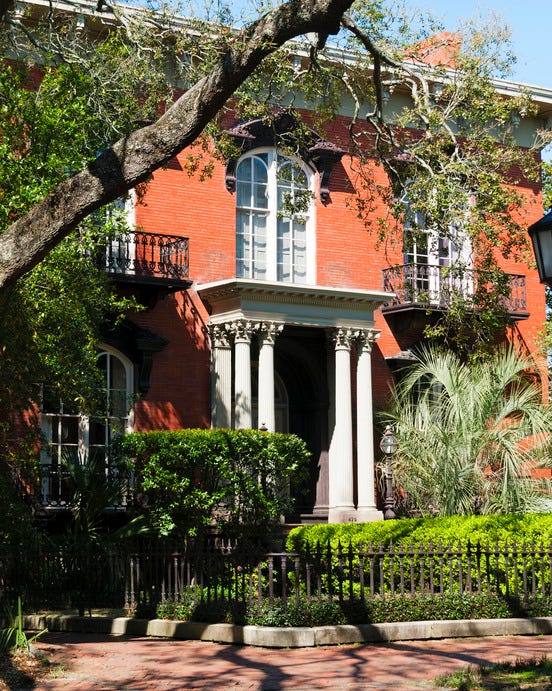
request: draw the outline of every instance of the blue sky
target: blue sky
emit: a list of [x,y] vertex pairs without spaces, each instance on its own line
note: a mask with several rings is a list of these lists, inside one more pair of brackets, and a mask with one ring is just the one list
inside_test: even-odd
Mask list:
[[481,15],[486,16],[491,12],[498,13],[511,28],[514,51],[518,59],[513,76],[514,79],[530,84],[552,88],[552,0],[418,0],[417,4],[422,8],[428,8],[432,14],[442,20],[448,30],[454,29],[457,22]]

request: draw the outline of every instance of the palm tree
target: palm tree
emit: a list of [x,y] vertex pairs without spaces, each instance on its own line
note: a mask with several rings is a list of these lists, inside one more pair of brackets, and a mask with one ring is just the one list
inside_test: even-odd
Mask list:
[[540,512],[552,510],[552,486],[549,480],[536,478],[538,469],[552,466],[551,449],[552,410],[543,402],[541,386],[531,374],[535,369],[534,362],[520,356],[510,347],[501,348],[484,360],[463,362],[455,354],[428,347],[420,352],[417,361],[395,389],[391,410],[381,415],[385,423],[393,425],[399,441],[399,448],[393,462],[395,482],[409,505],[424,515],[433,514],[442,515],[514,512]]

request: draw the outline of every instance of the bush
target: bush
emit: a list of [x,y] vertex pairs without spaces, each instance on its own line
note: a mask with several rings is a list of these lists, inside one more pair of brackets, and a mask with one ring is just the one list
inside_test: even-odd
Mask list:
[[307,543],[313,546],[320,542],[323,546],[329,542],[332,546],[353,544],[376,545],[402,544],[407,545],[449,544],[466,546],[470,542],[473,546],[479,542],[482,545],[540,544],[549,545],[552,540],[552,514],[508,514],[504,515],[464,516],[391,520],[368,523],[358,523],[303,526],[293,529],[287,539],[287,550],[303,552]]
[[552,616],[551,602],[538,600],[525,606],[518,600],[497,595],[454,594],[435,597],[399,597],[369,600],[356,599],[343,601],[334,600],[289,602],[285,604],[281,599],[275,600],[273,606],[268,603],[259,604],[231,603],[223,600],[198,603],[164,603],[158,606],[156,615],[160,618],[209,623],[231,623],[241,625],[250,625],[280,627],[318,626],[346,624],[356,625],[398,622],[522,617],[535,616]]
[[306,469],[309,453],[304,442],[294,435],[271,434],[253,430],[211,430],[186,429],[175,431],[158,431],[125,435],[119,442],[117,453],[126,459],[135,476],[135,490],[142,503],[148,510],[161,534],[181,532],[192,536],[203,529],[215,526],[222,529],[227,537],[239,537],[244,540],[267,536],[267,528],[289,510],[289,486],[292,481],[299,481]]
[[[549,592],[551,587],[548,553],[552,538],[552,515],[530,515],[477,516],[422,519],[408,519],[362,524],[304,526],[293,530],[288,537],[287,549],[304,554],[310,553],[310,558],[321,572],[322,585],[336,594],[341,586],[346,597],[360,595],[360,582],[359,573],[362,561],[366,579],[367,569],[371,568],[376,592],[380,592],[383,586],[388,594],[401,587],[397,564],[404,559],[404,568],[416,574],[416,584],[423,578],[427,590],[431,581],[454,593],[461,593],[460,581],[466,583],[468,564],[473,579],[480,578],[484,587],[503,596],[518,592],[526,576],[524,570],[530,571],[537,592]],[[523,547],[535,545],[535,557],[525,556]]]

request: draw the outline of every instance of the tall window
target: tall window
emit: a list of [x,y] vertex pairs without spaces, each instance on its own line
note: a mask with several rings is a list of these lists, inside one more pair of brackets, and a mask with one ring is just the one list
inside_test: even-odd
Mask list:
[[237,277],[305,284],[314,284],[313,210],[310,175],[296,162],[279,154],[273,149],[256,152],[243,158],[237,166],[236,193],[236,237]]
[[118,274],[134,274],[136,259],[135,218],[135,203],[134,190],[128,196],[118,198],[106,208],[104,222],[111,232],[116,231],[107,242],[106,251],[106,267],[108,271]]
[[437,304],[449,300],[452,293],[467,295],[473,293],[473,279],[471,271],[471,244],[460,228],[451,229],[450,235],[442,237],[434,230],[425,228],[417,218],[416,229],[406,228],[404,242],[404,258],[411,290],[416,293],[414,299]]
[[76,409],[61,402],[50,395],[47,387],[43,387],[43,395],[41,419],[41,429],[43,440],[41,451],[42,477],[42,503],[53,505],[62,504],[67,500],[66,475],[64,468],[67,457],[83,462],[93,453],[105,455],[107,469],[107,448],[115,437],[129,431],[132,426],[132,415],[133,371],[131,362],[120,354],[110,349],[102,349],[98,356],[98,366],[103,375],[104,386],[102,390],[103,402],[101,413],[93,417],[82,414]]

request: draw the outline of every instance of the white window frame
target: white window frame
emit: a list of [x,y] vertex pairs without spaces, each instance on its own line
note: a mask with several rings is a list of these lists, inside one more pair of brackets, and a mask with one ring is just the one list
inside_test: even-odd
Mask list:
[[[423,218],[420,214],[416,214],[416,230],[406,223],[404,228],[405,240],[408,234],[424,234],[426,246],[425,252],[420,251],[416,237],[405,242],[404,261],[405,265],[427,266],[427,275],[410,276],[417,293],[422,294],[427,292],[427,297],[430,304],[441,304],[445,290],[453,291],[468,296],[472,295],[474,289],[473,276],[471,271],[473,267],[471,242],[469,236],[463,232],[461,226],[451,227],[449,236],[443,237],[434,229],[424,227]],[[466,273],[460,276],[446,275],[442,268],[455,266],[465,269]],[[454,242],[454,234],[458,238],[459,242]]]
[[[307,182],[307,189],[311,197],[311,201],[307,212],[299,215],[305,218],[305,279],[300,281],[292,279],[286,282],[308,285],[314,285],[316,280],[316,249],[315,234],[314,173],[304,162],[297,158],[284,154],[273,147],[260,147],[249,152],[240,158],[236,167],[237,186],[239,183],[239,166],[248,158],[260,158],[261,154],[267,156],[266,166],[267,176],[266,196],[267,200],[267,208],[257,208],[248,206],[238,207],[238,196],[236,202],[236,219],[240,209],[255,211],[260,214],[265,214],[266,219],[265,258],[266,264],[263,277],[259,278],[262,273],[262,267],[255,268],[255,257],[251,256],[249,262],[249,267],[242,267],[243,257],[238,256],[238,227],[236,221],[236,276],[244,278],[251,278],[273,282],[282,282],[278,276],[278,169],[278,165],[284,159],[296,166],[305,174]],[[249,231],[250,247],[250,253],[254,252],[255,227],[250,227]],[[293,252],[293,243],[289,251]]]
[[[61,401],[59,412],[49,412],[41,411],[41,433],[43,441],[40,450],[40,465],[62,468],[63,464],[63,448],[75,448],[79,459],[86,460],[90,447],[90,419],[87,415],[76,413],[67,414],[64,411]],[[108,355],[108,365],[106,372],[109,378],[111,358],[115,358],[124,366],[128,413],[124,416],[107,416],[108,420],[117,420],[123,422],[123,434],[130,433],[134,425],[133,397],[134,389],[134,367],[131,361],[120,352],[104,344],[100,344],[98,348],[98,358]],[[77,443],[63,443],[63,421],[76,421],[77,429]],[[44,504],[56,504],[48,499],[52,494],[51,484],[54,477],[43,474],[42,481],[42,493]],[[57,424],[57,442],[53,444],[53,426]],[[104,445],[95,445],[95,448],[105,448]],[[61,474],[58,479],[61,483]],[[108,401],[110,395],[108,390]]]
[[[109,255],[115,262],[117,266],[115,273],[127,275],[135,275],[136,247],[133,234],[136,228],[136,195],[134,189],[128,192],[127,196],[116,199],[108,208],[107,213],[113,213],[113,209],[122,210],[125,218],[128,229],[124,234],[116,236],[109,241],[108,248]],[[107,268],[113,271],[114,267],[110,266],[106,256]],[[124,260],[119,264],[117,259]]]

